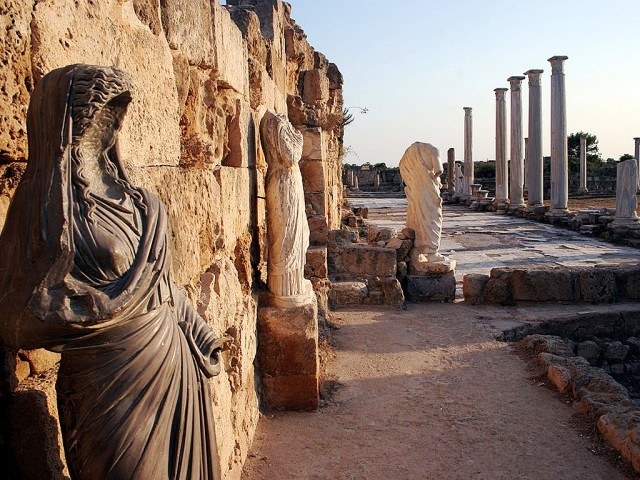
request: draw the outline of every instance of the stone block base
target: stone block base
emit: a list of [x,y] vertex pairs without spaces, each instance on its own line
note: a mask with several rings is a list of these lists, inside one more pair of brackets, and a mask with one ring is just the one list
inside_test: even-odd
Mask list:
[[426,302],[430,301],[437,302],[452,302],[455,300],[456,286],[455,272],[451,271],[443,274],[434,273],[426,275],[409,275],[407,278],[407,293],[408,297],[411,301]]
[[260,370],[262,402],[266,408],[276,410],[314,410],[318,408],[319,396],[318,322],[317,317],[317,305],[314,299],[309,305],[293,308],[261,307],[258,312],[258,346],[257,359]]

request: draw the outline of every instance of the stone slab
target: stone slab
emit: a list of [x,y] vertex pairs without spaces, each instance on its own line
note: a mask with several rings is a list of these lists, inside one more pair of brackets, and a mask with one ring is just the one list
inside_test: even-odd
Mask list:
[[407,276],[407,295],[410,300],[421,302],[429,301],[438,302],[451,302],[455,300],[456,285],[455,272],[453,271],[444,274],[412,275]]

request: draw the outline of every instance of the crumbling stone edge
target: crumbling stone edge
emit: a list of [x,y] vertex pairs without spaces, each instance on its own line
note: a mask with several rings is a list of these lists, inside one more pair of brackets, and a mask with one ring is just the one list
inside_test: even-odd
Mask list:
[[617,382],[600,368],[592,367],[585,358],[574,355],[572,348],[561,337],[535,334],[527,336],[521,343],[524,347],[537,353],[537,360],[545,370],[548,379],[560,393],[571,395],[575,401],[573,405],[576,410],[581,413],[591,414],[597,418],[597,427],[602,436],[631,464],[636,471],[640,473],[640,409],[630,397],[626,388]]

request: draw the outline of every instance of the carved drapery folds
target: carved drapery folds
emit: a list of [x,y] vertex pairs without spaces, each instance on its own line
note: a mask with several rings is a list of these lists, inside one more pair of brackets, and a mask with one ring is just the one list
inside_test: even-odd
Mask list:
[[167,241],[167,215],[161,202],[149,192],[130,183],[118,147],[118,134],[133,94],[131,77],[116,68],[73,64],[48,73],[34,90],[28,112],[29,164],[10,207],[0,241],[3,250],[13,254],[0,256],[0,339],[7,345],[22,348],[42,347],[62,353],[57,385],[58,406],[67,462],[73,479],[124,478],[220,479],[210,394],[206,379],[219,373],[221,342],[169,278],[170,254]]

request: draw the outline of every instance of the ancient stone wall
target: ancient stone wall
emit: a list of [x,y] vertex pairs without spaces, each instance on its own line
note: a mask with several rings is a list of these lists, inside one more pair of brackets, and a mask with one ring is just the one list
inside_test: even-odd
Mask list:
[[[290,17],[291,7],[280,0],[231,0],[221,6],[218,0],[41,0],[7,0],[0,8],[0,227],[27,160],[26,113],[31,90],[49,70],[73,63],[113,65],[129,73],[135,81],[134,97],[121,136],[123,152],[132,180],[158,194],[169,211],[173,281],[182,286],[200,313],[217,332],[232,335],[234,344],[225,358],[226,371],[211,382],[222,470],[228,478],[238,478],[258,421],[259,372],[253,372],[256,353],[257,290],[266,279],[266,217],[264,185],[267,166],[259,138],[259,123],[267,110],[286,114],[305,136],[305,155],[302,163],[308,212],[315,245],[327,245],[327,230],[339,228],[342,199],[342,77],[337,67],[310,46],[302,29]],[[66,472],[57,421],[54,384],[57,356],[46,352],[1,351],[0,400],[5,411],[0,414],[0,446],[23,478],[65,478]]]

